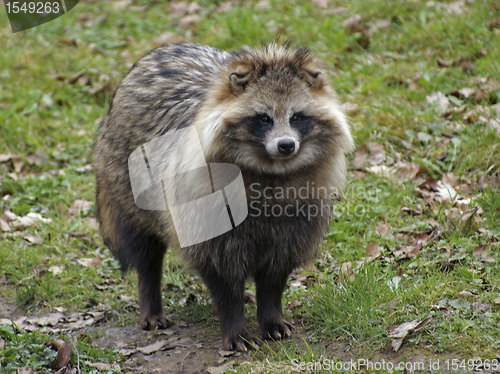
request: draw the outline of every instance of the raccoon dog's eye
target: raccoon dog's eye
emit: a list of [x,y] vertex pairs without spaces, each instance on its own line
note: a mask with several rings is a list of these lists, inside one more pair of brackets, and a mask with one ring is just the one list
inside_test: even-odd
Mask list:
[[266,123],[266,124],[271,123],[272,120],[271,119],[268,115],[261,115],[263,116],[259,116],[261,117],[259,118],[261,122]]
[[303,117],[299,114],[295,113],[296,114],[293,114],[291,118],[291,122],[296,122],[301,120],[302,118]]

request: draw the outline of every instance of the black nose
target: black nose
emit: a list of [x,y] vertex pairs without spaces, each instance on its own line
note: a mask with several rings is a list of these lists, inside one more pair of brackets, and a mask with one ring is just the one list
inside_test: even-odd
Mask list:
[[285,155],[289,155],[293,153],[295,149],[295,143],[294,141],[290,139],[285,139],[287,140],[282,140],[278,142],[278,150],[281,154]]

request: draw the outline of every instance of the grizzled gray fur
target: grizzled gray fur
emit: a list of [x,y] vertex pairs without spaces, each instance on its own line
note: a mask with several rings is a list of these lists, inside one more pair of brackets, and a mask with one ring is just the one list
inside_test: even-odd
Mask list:
[[[282,319],[281,299],[289,274],[296,268],[310,261],[316,254],[330,219],[328,212],[344,183],[346,170],[346,154],[352,150],[353,142],[349,127],[320,61],[306,49],[273,43],[259,48],[230,53],[205,46],[189,44],[166,45],[153,50],[137,62],[119,85],[96,140],[94,163],[97,185],[96,197],[100,230],[105,242],[117,256],[124,268],[131,266],[138,271],[141,327],[146,329],[165,328],[168,322],[161,304],[162,260],[167,247],[176,248],[193,270],[200,274],[210,291],[220,321],[223,349],[245,350],[258,342],[246,330],[243,309],[245,281],[255,280],[257,290],[257,317],[263,337],[276,339],[291,335],[291,325]],[[246,189],[249,215],[242,223],[229,232],[207,241],[181,249],[169,210],[140,210],[134,202],[128,168],[128,156],[140,146],[164,134],[188,126],[196,127],[206,162],[235,164],[240,168]],[[187,143],[177,157],[187,161],[193,156]]]

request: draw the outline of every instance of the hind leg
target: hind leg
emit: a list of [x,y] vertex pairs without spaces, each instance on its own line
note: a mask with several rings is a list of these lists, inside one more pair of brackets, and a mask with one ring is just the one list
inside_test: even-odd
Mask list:
[[286,273],[278,274],[265,269],[257,272],[254,276],[257,290],[257,319],[264,339],[275,339],[288,338],[291,334],[292,327],[289,323],[284,321],[282,315],[282,295],[286,285],[288,274]]
[[244,289],[245,281],[244,277],[233,279],[221,276],[218,270],[206,263],[199,272],[210,291],[219,319],[222,335],[223,350],[229,350],[246,351],[250,348],[258,346],[258,342],[251,336],[246,327],[244,316]]
[[166,247],[156,236],[140,234],[133,230],[124,230],[121,235],[120,246],[118,250],[118,256],[124,266],[131,265],[136,269],[138,276],[140,313],[140,328],[147,330],[153,330],[157,328],[167,328],[170,322],[163,311],[161,293],[162,265]]

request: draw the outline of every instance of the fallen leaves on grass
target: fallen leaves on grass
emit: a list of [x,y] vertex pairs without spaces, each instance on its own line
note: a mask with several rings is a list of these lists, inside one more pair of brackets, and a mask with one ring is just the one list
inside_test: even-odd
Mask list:
[[162,349],[167,343],[167,341],[163,340],[159,340],[159,341],[144,347],[139,347],[138,346],[137,351],[146,355],[148,355],[158,351]]
[[413,161],[411,162],[400,162],[395,165],[392,169],[394,174],[399,180],[404,182],[413,180],[427,170],[421,166],[417,162]]
[[435,92],[430,95],[426,96],[425,101],[425,103],[433,107],[441,114],[442,114],[446,113],[451,104],[448,98],[441,92]]
[[86,213],[86,212],[90,210],[93,204],[92,202],[86,200],[78,199],[73,201],[70,208],[68,209],[68,213],[72,216],[78,216],[80,212]]
[[303,301],[296,300],[288,304],[287,308],[290,310],[292,310],[296,308],[301,305],[303,305]]
[[[97,97],[102,94],[109,94],[113,93],[116,86],[111,80],[109,76],[105,74],[101,74],[97,75],[89,72],[85,69],[84,69],[68,77],[62,74],[54,72],[51,73],[51,77],[58,80],[62,81],[64,84],[68,84],[77,86],[82,87],[85,91],[94,96]],[[125,46],[128,43],[124,42]],[[90,45],[89,48],[93,48]]]
[[181,36],[177,34],[170,32],[165,32],[157,37],[153,40],[153,44],[156,46],[160,46],[165,44],[176,43],[181,43],[185,42],[185,39]]
[[[8,210],[5,210],[2,217],[0,222],[2,231],[11,231],[11,229],[22,230],[35,225],[39,223],[52,223],[52,219],[45,218],[39,213],[30,212],[25,216],[18,216],[14,213]],[[37,239],[32,235],[26,235],[25,237],[28,241],[39,244]],[[10,235],[3,234],[1,235],[5,237]]]
[[181,338],[174,336],[168,339],[164,340],[159,340],[156,342],[146,346],[134,348],[123,348],[118,351],[125,356],[129,356],[139,352],[145,355],[149,355],[162,350],[169,350],[178,347],[191,347],[202,348],[203,345],[200,343],[196,343],[192,338],[188,337],[183,337]]
[[403,323],[403,324],[391,327],[388,331],[388,337],[392,338],[391,345],[394,351],[397,352],[401,346],[403,342],[403,340],[408,334],[420,331],[422,329],[433,321],[433,317],[430,316],[421,321],[417,319],[410,322]]
[[33,369],[29,368],[17,368],[17,374],[34,374],[34,373]]
[[102,262],[102,258],[99,256],[97,256],[93,258],[82,258],[77,260],[77,262],[81,265],[85,267],[98,267],[100,266]]
[[319,8],[323,9],[327,9],[329,5],[329,0],[312,0],[312,3]]
[[95,248],[97,247],[97,244],[94,239],[90,235],[80,232],[69,232],[68,237],[68,239],[66,244],[66,246],[68,242],[70,237],[73,237],[78,238]]
[[420,251],[422,247],[422,243],[418,243],[417,245],[413,246],[408,246],[398,245],[396,246],[396,250],[393,252],[394,256],[395,256],[399,259],[411,258],[417,255]]
[[473,251],[473,256],[475,256],[479,261],[484,262],[495,263],[495,259],[490,255],[491,251],[491,245],[478,245]]
[[360,107],[358,104],[349,102],[344,102],[341,106],[344,111],[349,114],[354,114],[360,111],[361,108]]
[[[343,26],[349,34],[354,34],[358,35],[356,41],[359,46],[365,50],[369,48],[370,42],[370,36],[369,29],[370,25],[367,23],[362,23],[363,19],[362,15],[356,15],[347,19],[343,22]],[[347,51],[350,52],[354,51],[354,46],[350,44],[347,48]]]
[[[380,236],[385,236],[391,231],[391,227],[390,225],[386,223],[379,222],[378,221],[377,226],[375,229],[375,233]],[[368,253],[368,248],[367,251]]]
[[26,240],[27,240],[29,245],[36,244],[38,245],[43,243],[43,239],[40,236],[36,235],[28,234],[22,237]]
[[45,332],[73,331],[91,326],[105,318],[107,311],[96,311],[92,310],[83,313],[77,312],[64,313],[58,312],[38,317],[29,317],[25,316],[17,318],[13,322],[9,319],[0,319],[0,325],[3,324],[10,325],[14,323],[20,331],[25,331],[30,332],[38,330]]
[[[21,173],[22,169],[25,164],[25,163],[21,158],[20,156],[11,154],[0,154],[0,163],[5,163],[11,160],[13,168],[16,174],[10,173],[17,176],[17,174]],[[17,179],[13,178],[11,178],[15,180]]]
[[359,147],[356,152],[352,163],[358,170],[362,170],[369,165],[371,166],[378,165],[382,164],[385,159],[385,149],[381,144],[373,142],[368,142]]

